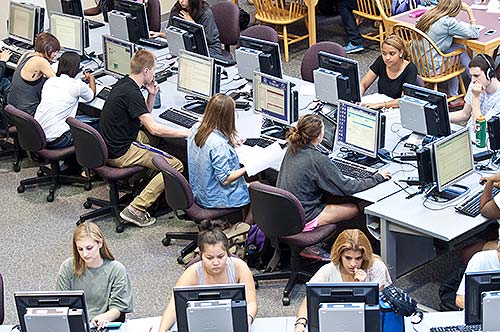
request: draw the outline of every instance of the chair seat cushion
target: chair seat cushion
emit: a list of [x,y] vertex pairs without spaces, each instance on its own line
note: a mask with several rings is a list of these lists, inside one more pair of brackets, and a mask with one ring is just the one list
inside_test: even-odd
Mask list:
[[56,149],[44,149],[37,151],[37,154],[41,157],[47,160],[60,160],[75,153],[75,149],[74,146],[69,146],[64,148]]
[[328,225],[319,226],[311,231],[306,232],[302,232],[294,235],[282,237],[279,238],[279,241],[287,244],[291,246],[298,247],[302,248],[310,246],[320,242],[330,236],[336,230],[337,226],[336,224],[326,224]]
[[95,169],[94,168],[94,172],[103,178],[113,181],[121,180],[121,179],[129,177],[135,174],[143,171],[148,168],[141,166],[134,166],[121,168],[108,166],[103,166]]
[[194,202],[191,207],[185,211],[188,217],[195,222],[199,222],[206,219],[215,219],[241,211],[241,208],[230,208],[210,209],[206,209],[201,207]]

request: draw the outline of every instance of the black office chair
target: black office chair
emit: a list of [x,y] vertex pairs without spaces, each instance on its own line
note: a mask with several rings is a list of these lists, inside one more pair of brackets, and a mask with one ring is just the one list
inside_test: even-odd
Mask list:
[[4,291],[3,278],[1,272],[0,274],[0,325],[3,324],[4,320],[4,315],[5,317],[4,310]]
[[20,162],[22,161],[23,153],[18,141],[17,134],[17,130],[15,126],[11,126],[8,121],[4,109],[4,104],[3,99],[4,98],[0,97],[0,158],[13,156],[15,160],[13,165],[13,169],[16,173],[20,171]]
[[74,146],[71,146],[58,149],[46,149],[47,143],[44,131],[38,122],[29,114],[18,109],[11,105],[7,105],[4,109],[16,127],[20,146],[26,151],[34,153],[44,162],[50,162],[50,168],[49,173],[45,175],[39,170],[38,177],[22,180],[17,188],[18,193],[23,193],[28,185],[50,183],[51,185],[46,200],[50,202],[54,201],[55,190],[62,184],[71,184],[78,183],[84,185],[85,190],[91,190],[91,184],[90,179],[79,176],[63,175],[61,172],[59,162],[71,157],[75,152]]
[[82,215],[77,223],[77,225],[87,220],[109,215],[112,215],[116,225],[116,232],[121,233],[124,229],[124,224],[121,220],[120,215],[121,210],[127,206],[132,197],[125,195],[120,199],[117,182],[123,179],[129,178],[133,175],[146,170],[144,166],[135,166],[120,168],[107,165],[108,156],[108,152],[106,144],[99,132],[90,126],[74,118],[70,117],[66,121],[70,128],[73,137],[77,160],[81,166],[88,169],[92,169],[95,173],[107,181],[109,185],[109,201],[88,197],[83,206],[87,209],[91,208],[93,204],[101,208]]
[[[162,156],[155,156],[152,163],[162,172],[165,185],[165,195],[167,203],[174,211],[177,218],[182,219],[189,219],[196,223],[199,223],[204,220],[208,219],[212,220],[235,215],[243,216],[241,208],[206,209],[198,205],[194,200],[190,185],[183,175],[174,168],[170,166],[168,162]],[[192,240],[189,244],[181,250],[180,255],[177,260],[179,264],[184,264],[184,257],[188,254],[196,249],[197,245],[197,231],[193,232],[167,232],[162,242],[164,246],[170,245],[172,239]],[[179,215],[178,211],[183,211],[185,215]]]
[[[254,221],[270,241],[274,249],[274,253],[264,272],[253,275],[257,287],[260,280],[289,279],[283,293],[282,303],[286,306],[290,304],[290,294],[297,282],[306,282],[311,278],[312,274],[301,270],[301,264],[300,251],[304,248],[318,243],[334,235],[337,227],[335,224],[320,226],[309,232],[302,232],[306,222],[303,207],[296,197],[288,191],[257,182],[252,182],[249,187],[251,206]],[[288,245],[291,249],[291,255],[290,270],[273,272],[277,267],[281,257],[280,243]]]

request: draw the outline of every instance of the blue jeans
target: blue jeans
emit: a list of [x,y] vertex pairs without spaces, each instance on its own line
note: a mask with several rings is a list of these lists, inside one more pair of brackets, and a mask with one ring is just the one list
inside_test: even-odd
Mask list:
[[[73,138],[70,130],[68,130],[55,140],[55,143],[51,142],[47,143],[47,148],[52,149],[57,149],[62,148],[73,145]],[[97,118],[93,118],[86,115],[78,115],[77,114],[76,119],[89,125],[93,127],[94,129],[99,130],[99,119]]]
[[343,23],[346,34],[346,45],[350,42],[354,45],[363,45],[363,39],[362,37],[354,15],[352,12],[353,10],[357,9],[357,5],[356,0],[339,0],[337,6],[340,15]]

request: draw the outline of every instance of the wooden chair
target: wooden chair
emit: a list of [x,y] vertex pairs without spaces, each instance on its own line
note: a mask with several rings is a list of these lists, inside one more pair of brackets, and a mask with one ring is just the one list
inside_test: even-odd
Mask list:
[[[385,37],[385,31],[381,12],[383,12],[385,17],[391,16],[391,0],[357,0],[357,10],[352,11],[356,18],[359,26],[361,19],[377,22],[378,27],[378,31],[372,31],[362,35],[363,38],[374,41],[378,41],[381,47],[382,42]],[[386,2],[389,4],[388,7],[379,5],[385,4]],[[382,7],[386,10],[381,10]]]
[[287,26],[300,20],[304,20],[307,29],[307,8],[304,3],[304,0],[292,0],[288,1],[282,0],[254,0],[255,12],[255,20],[269,24],[272,24],[278,26],[282,26],[282,32],[277,31],[279,36],[284,42],[285,61],[289,62],[289,54],[288,47],[289,45],[303,40],[309,38],[309,31],[306,35],[300,36],[293,34],[289,34],[287,31]]
[[[449,97],[448,102],[465,96],[466,90],[464,83],[461,76],[465,69],[460,62],[460,55],[465,49],[459,49],[447,54],[443,53],[431,39],[426,34],[412,26],[399,23],[393,27],[393,33],[402,38],[409,48],[411,61],[417,66],[418,72],[424,82],[428,85],[432,85],[434,90],[438,91],[438,84],[449,80],[458,76],[460,91],[461,93],[456,96]],[[435,64],[441,62],[440,68],[437,68]]]

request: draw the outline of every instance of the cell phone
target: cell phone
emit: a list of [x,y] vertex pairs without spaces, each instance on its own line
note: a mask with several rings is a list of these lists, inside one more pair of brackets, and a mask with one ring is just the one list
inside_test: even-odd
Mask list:
[[484,34],[488,36],[491,35],[495,34],[496,32],[496,30],[494,29],[490,29],[488,30],[484,33]]

